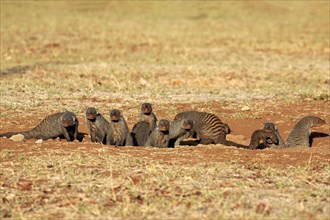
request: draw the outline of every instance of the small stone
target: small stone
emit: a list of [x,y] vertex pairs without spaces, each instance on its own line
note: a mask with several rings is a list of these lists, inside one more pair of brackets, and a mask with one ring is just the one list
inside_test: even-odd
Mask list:
[[15,197],[15,194],[11,193],[9,193],[6,197],[5,195],[5,199],[8,201],[12,201]]
[[145,80],[145,79],[141,77],[139,80],[139,83],[144,86],[148,84],[147,80]]
[[250,108],[247,106],[245,106],[241,108],[241,111],[250,111]]
[[37,139],[39,140],[35,141],[36,144],[40,144],[44,141],[41,139]]
[[15,142],[22,141],[24,140],[24,135],[21,134],[18,134],[11,136],[10,139]]

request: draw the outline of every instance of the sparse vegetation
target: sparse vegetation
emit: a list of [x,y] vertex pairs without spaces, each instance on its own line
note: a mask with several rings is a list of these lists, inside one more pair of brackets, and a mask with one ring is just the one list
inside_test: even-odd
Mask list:
[[[225,218],[238,218],[251,219],[262,218],[271,219],[275,217],[282,218],[303,218],[307,216],[318,219],[327,218],[329,211],[328,179],[329,175],[329,166],[327,165],[320,171],[298,167],[275,169],[260,164],[255,166],[253,162],[248,162],[243,165],[239,163],[209,163],[186,164],[178,162],[166,162],[162,160],[153,160],[147,157],[137,159],[123,152],[118,155],[110,155],[107,146],[93,149],[87,152],[77,149],[71,152],[65,152],[61,149],[49,150],[47,154],[26,156],[24,160],[17,160],[9,159],[6,155],[1,154],[2,189],[1,214],[16,218],[26,217],[31,218],[64,218],[68,219],[87,218],[109,218],[113,217],[146,219],[163,218],[211,218],[218,216]],[[16,173],[13,177],[8,176],[9,173]],[[165,149],[165,153],[171,153]]]
[[[215,113],[231,125],[236,122],[231,138],[248,143],[247,137],[266,120],[274,120],[286,137],[296,121],[304,114],[316,114],[330,122],[329,110],[329,46],[329,1],[264,1],[220,2],[96,1],[1,1],[1,80],[0,131],[30,129],[48,114],[65,109],[75,112],[81,120],[80,132],[88,132],[82,115],[87,106],[93,106],[106,115],[111,108],[122,109],[130,128],[137,120],[141,102],[152,102],[158,118],[172,119],[181,110],[193,109]],[[91,143],[86,135],[83,142],[68,143],[53,139],[37,145],[33,139],[22,143],[0,138],[0,218],[27,219],[100,219],[116,218],[149,219],[330,219],[330,191],[329,136],[317,141],[313,149],[297,149],[253,151],[217,146],[180,147],[175,149],[131,148],[113,148]],[[329,133],[329,123],[321,131]],[[247,105],[249,110],[241,111]]]

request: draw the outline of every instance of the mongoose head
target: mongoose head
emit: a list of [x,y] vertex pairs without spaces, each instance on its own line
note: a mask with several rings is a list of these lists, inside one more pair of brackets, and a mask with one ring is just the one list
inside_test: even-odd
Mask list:
[[263,129],[273,131],[277,131],[277,127],[274,123],[270,122],[265,122],[267,123],[264,123]]
[[110,111],[110,117],[111,121],[116,122],[118,122],[121,116],[120,110],[116,109],[114,109]]
[[168,132],[170,127],[170,124],[168,120],[163,119],[159,121],[158,127],[159,131],[166,132]]
[[[272,130],[262,129],[264,130],[260,130],[264,132],[262,134],[266,139],[267,144],[278,144],[279,141],[277,136],[273,130]],[[265,142],[264,144],[266,144]]]
[[143,103],[141,107],[141,111],[143,114],[147,114],[147,115],[151,114],[152,110],[153,112],[152,105],[149,103]]
[[75,125],[77,123],[77,119],[76,115],[72,112],[67,111],[62,115],[61,120],[61,122],[64,127],[69,127]]
[[307,121],[307,122],[310,126],[311,128],[316,127],[322,126],[322,125],[326,124],[326,121],[316,116],[307,116],[305,117],[301,120]]
[[86,111],[86,116],[88,120],[95,120],[97,116],[98,112],[97,111],[94,107],[88,107]]
[[189,119],[184,119],[182,123],[182,128],[187,131],[188,131],[192,129],[194,125],[194,121]]

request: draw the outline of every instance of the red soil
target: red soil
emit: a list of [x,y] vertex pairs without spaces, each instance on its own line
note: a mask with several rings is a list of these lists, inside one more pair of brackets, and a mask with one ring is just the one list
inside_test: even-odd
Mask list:
[[[240,163],[245,166],[278,166],[282,167],[299,166],[309,166],[317,170],[330,163],[330,136],[314,138],[312,148],[302,147],[279,149],[249,150],[219,145],[212,145],[204,146],[200,145],[193,147],[184,146],[173,149],[162,149],[146,147],[122,147],[106,146],[109,154],[118,155],[126,154],[132,157],[140,158],[146,160],[156,160],[160,162],[179,164],[194,163],[223,162],[234,162]],[[237,107],[229,108],[224,103],[216,102],[212,102],[207,104],[204,109],[198,109],[205,111],[210,110],[217,115],[225,122],[229,124],[232,130],[232,134],[228,135],[228,139],[242,144],[248,144],[253,131],[262,127],[262,124],[267,121],[272,121],[276,123],[284,139],[286,139],[289,133],[297,121],[304,116],[309,115],[315,115],[325,119],[328,123],[315,129],[318,132],[329,134],[330,130],[329,121],[330,123],[329,101],[310,101],[293,104],[287,104],[277,105],[269,110],[265,109],[258,111],[252,108],[251,111],[243,113],[249,117],[247,118],[232,117],[233,114],[241,111]],[[0,138],[1,151],[8,150],[17,155],[28,154],[26,155],[42,154],[52,149],[63,149],[63,153],[68,151],[75,152],[80,151],[87,154],[95,152],[95,149],[106,147],[99,144],[94,144],[90,142],[90,138],[87,134],[87,130],[83,114],[77,114],[80,121],[79,131],[86,134],[82,142],[67,142],[64,140],[49,140],[45,141],[41,144],[34,144],[35,140],[28,140],[21,142],[14,142],[9,139],[4,138]],[[14,123],[8,119],[1,119],[2,128],[0,133],[11,131],[20,131],[30,129],[40,121],[40,115],[35,118],[18,118]],[[195,109],[193,104],[178,104],[176,107],[178,112],[185,110]],[[175,113],[172,115],[164,115],[162,111],[155,109],[158,119],[165,118],[173,119]],[[138,120],[138,116],[134,120],[127,119],[130,128]],[[166,109],[166,105],[162,105],[160,109]]]

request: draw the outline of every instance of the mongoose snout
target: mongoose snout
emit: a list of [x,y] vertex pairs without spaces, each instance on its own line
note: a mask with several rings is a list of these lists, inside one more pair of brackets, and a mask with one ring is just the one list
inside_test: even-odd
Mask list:
[[70,112],[65,112],[67,113],[64,113],[61,120],[64,127],[70,127],[76,124],[76,118],[74,114]]
[[141,107],[141,111],[144,115],[145,114],[149,115],[152,111],[152,105],[149,103],[143,103]]
[[193,120],[187,119],[183,121],[183,128],[188,131],[192,129],[194,125],[194,124]]
[[121,117],[121,114],[119,110],[118,109],[114,109],[110,111],[110,117],[111,121],[116,122],[118,122],[120,117]]
[[165,120],[160,120],[159,125],[159,131],[168,132],[170,127],[170,125],[169,121]]

